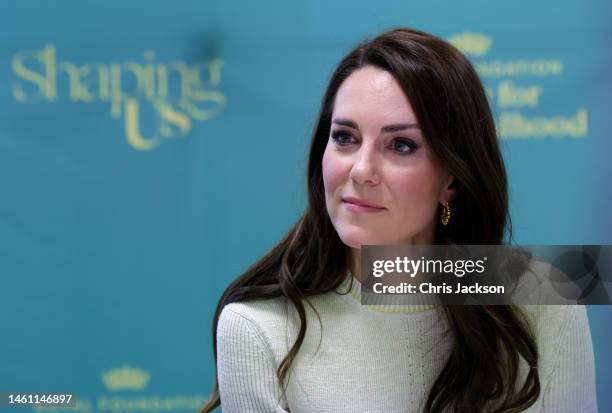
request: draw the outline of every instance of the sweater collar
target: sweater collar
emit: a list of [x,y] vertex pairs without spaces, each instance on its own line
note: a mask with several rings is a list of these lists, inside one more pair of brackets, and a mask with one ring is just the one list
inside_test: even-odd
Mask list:
[[[419,313],[434,310],[440,306],[419,299],[412,300],[410,304],[406,304],[406,297],[400,294],[394,295],[378,295],[363,290],[361,282],[354,277],[349,270],[341,288],[341,292],[345,293],[348,291],[347,295],[353,300],[364,308],[370,311],[384,313]],[[368,299],[368,304],[363,303],[362,297]]]

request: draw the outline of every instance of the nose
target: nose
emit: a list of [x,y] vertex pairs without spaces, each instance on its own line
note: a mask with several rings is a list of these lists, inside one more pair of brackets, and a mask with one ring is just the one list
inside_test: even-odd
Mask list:
[[368,148],[364,146],[355,154],[355,159],[350,172],[350,178],[360,185],[377,185],[380,181],[380,176],[376,162],[376,155],[373,147]]

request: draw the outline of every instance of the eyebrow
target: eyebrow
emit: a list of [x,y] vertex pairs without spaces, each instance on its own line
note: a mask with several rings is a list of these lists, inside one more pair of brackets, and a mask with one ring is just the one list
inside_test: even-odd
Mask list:
[[[404,130],[409,129],[419,129],[418,124],[414,123],[401,123],[397,124],[392,124],[381,127],[381,132],[384,133],[395,132]],[[340,118],[338,119],[333,119],[332,123],[348,127],[359,130],[357,123],[349,119]]]

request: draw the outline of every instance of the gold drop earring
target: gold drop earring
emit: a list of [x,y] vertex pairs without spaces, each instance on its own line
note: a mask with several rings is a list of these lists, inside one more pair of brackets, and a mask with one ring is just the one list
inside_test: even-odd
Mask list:
[[441,221],[442,225],[446,226],[449,222],[451,217],[451,213],[449,203],[447,200],[444,204],[443,210],[441,216]]

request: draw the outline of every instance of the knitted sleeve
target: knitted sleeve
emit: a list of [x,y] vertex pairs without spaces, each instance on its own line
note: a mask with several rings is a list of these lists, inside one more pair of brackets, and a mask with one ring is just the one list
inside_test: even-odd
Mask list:
[[281,399],[281,391],[276,373],[275,362],[270,348],[255,322],[231,309],[231,303],[223,309],[218,321],[217,334],[217,368],[219,389],[222,411],[226,413],[243,412],[288,412],[283,407]]
[[554,367],[549,378],[544,382],[542,412],[551,413],[572,413],[577,412],[586,413],[597,412],[595,377],[595,366],[591,335],[585,306],[565,306],[562,310],[566,315],[562,325],[557,346],[558,350]]

